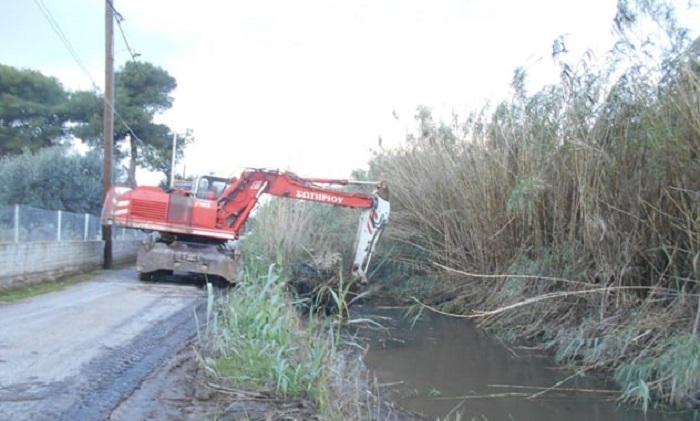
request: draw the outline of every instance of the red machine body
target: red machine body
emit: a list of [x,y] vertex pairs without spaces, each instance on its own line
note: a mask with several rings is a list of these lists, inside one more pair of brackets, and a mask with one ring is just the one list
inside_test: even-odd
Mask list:
[[339,179],[301,178],[292,173],[258,169],[248,169],[238,178],[229,179],[209,176],[202,177],[193,185],[193,189],[173,189],[168,191],[155,187],[140,187],[134,188],[114,187],[107,193],[102,215],[103,223],[122,227],[159,232],[159,238],[145,240],[137,260],[137,268],[145,279],[154,273],[177,270],[206,273],[222,277],[235,282],[235,253],[226,251],[225,245],[238,239],[248,218],[263,194],[353,208],[362,209],[353,271],[362,278],[375,244],[387,221],[389,212],[388,189],[384,182],[373,183],[376,189],[372,194],[347,192],[333,189],[333,186],[343,186],[354,183],[368,184]]

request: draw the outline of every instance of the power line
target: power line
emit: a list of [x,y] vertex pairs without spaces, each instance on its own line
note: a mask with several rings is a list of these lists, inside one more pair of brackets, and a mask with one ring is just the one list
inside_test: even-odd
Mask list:
[[131,57],[134,62],[137,57],[141,55],[140,53],[134,53],[134,52],[129,44],[123,28],[122,23],[125,19],[122,14],[117,11],[113,4],[111,0],[106,0],[111,9],[115,17],[115,20],[122,36],[122,38]]
[[[54,18],[50,10],[44,3],[43,0],[34,0],[34,2],[68,51],[74,60],[79,66],[83,72],[91,82],[94,91],[100,92],[99,87],[83,62],[80,56],[74,48],[56,20]],[[130,135],[140,142],[144,142],[138,137],[130,126],[126,122],[122,116],[118,112],[114,104],[102,95],[105,103],[109,106],[120,121],[121,124],[126,128]],[[111,1],[108,2],[114,13],[123,19],[119,13],[115,11]],[[132,59],[134,56],[132,52]]]
[[97,90],[97,84],[83,63],[79,55],[72,45],[59,25],[55,20],[51,12],[42,0],[34,0],[35,3],[63,44],[84,73],[90,80],[92,82],[93,88]]

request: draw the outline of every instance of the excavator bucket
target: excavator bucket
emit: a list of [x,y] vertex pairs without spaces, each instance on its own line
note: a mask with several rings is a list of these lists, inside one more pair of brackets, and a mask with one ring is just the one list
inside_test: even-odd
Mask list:
[[374,207],[363,211],[360,217],[355,247],[355,256],[352,267],[352,274],[360,279],[363,284],[368,281],[366,273],[377,243],[387,223],[390,210],[390,206],[387,193],[383,198],[381,194],[375,196],[376,201]]

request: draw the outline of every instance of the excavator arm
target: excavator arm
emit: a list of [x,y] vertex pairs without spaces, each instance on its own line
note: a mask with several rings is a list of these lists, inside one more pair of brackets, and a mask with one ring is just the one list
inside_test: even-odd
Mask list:
[[[355,182],[343,179],[301,178],[292,173],[255,169],[245,170],[242,175],[223,192],[218,200],[219,223],[239,233],[262,194],[352,208],[363,209],[360,219],[355,244],[355,255],[352,266],[352,273],[366,282],[366,271],[378,240],[388,220],[390,209],[388,188],[385,182]],[[331,188],[335,186],[346,186],[353,184],[370,184],[376,186],[373,194],[348,192]]]

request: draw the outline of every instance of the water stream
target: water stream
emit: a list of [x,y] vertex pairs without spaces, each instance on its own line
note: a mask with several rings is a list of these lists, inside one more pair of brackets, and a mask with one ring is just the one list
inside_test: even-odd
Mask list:
[[[469,421],[473,420],[488,421],[504,420],[521,421],[626,421],[636,420],[657,421],[667,420],[682,421],[697,419],[689,411],[675,414],[647,411],[646,418],[643,411],[621,407],[614,401],[620,394],[612,391],[616,386],[585,376],[573,376],[573,372],[556,367],[550,358],[523,348],[513,348],[477,329],[467,320],[424,313],[413,326],[403,310],[359,306],[354,309],[355,317],[369,317],[382,324],[387,329],[362,329],[357,335],[369,339],[370,347],[364,361],[380,384],[388,385],[393,400],[406,409],[423,414],[432,419]],[[572,376],[552,391],[543,391]],[[543,392],[539,397],[531,398],[537,392]]]

